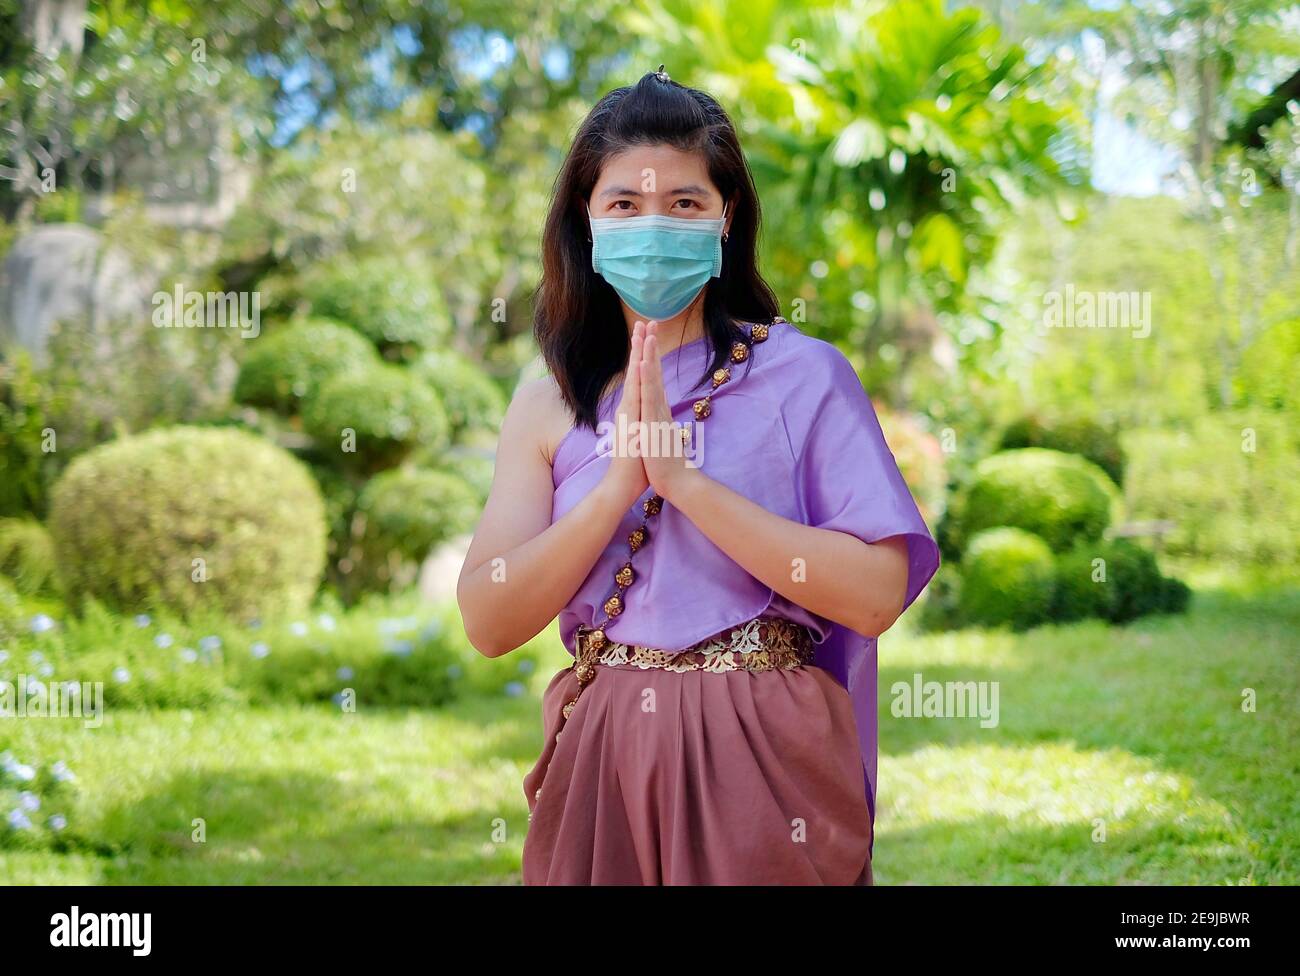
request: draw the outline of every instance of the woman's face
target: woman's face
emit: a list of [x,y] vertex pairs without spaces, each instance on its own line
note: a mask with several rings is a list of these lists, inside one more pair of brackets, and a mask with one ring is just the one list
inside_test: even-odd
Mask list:
[[[724,202],[719,190],[710,178],[702,154],[682,151],[667,145],[633,147],[607,159],[592,191],[589,203],[591,217],[600,218],[657,215],[695,219],[718,218],[723,216]],[[725,230],[729,232],[732,215],[728,208]]]

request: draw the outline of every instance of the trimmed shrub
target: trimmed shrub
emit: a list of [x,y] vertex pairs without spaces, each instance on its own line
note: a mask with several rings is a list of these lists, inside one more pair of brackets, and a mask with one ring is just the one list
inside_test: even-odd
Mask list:
[[175,427],[129,437],[97,448],[74,460],[55,487],[50,521],[59,572],[66,594],[100,599],[108,608],[127,612],[155,606],[185,614],[216,611],[244,618],[305,607],[317,587],[325,556],[324,510],[319,490],[305,467],[287,452],[247,432],[233,429]]
[[481,509],[490,492],[495,474],[495,460],[492,455],[478,452],[472,453],[453,450],[445,459],[446,466],[455,472],[458,477],[462,478],[476,494]]
[[1129,621],[1145,614],[1181,612],[1186,606],[1190,590],[1180,581],[1164,577],[1160,571],[1154,553],[1129,540],[1118,539],[1080,545],[1058,557],[1056,590],[1054,595],[1052,617],[1058,621],[1098,617],[1117,623]]
[[352,525],[352,537],[340,564],[340,592],[350,600],[360,593],[398,589],[416,581],[421,562],[437,545],[472,526],[479,509],[479,500],[472,488],[456,475],[441,471],[410,468],[384,472],[371,479],[359,495]]
[[54,589],[56,569],[53,543],[47,528],[36,520],[17,518],[0,519],[0,572],[11,577],[20,591],[27,594],[37,594]]
[[424,354],[413,366],[416,375],[436,391],[446,410],[454,439],[458,440],[468,431],[485,430],[495,432],[499,430],[506,410],[506,399],[504,394],[480,368],[464,357],[448,351],[435,351]]
[[1047,620],[1053,603],[1055,567],[1051,550],[1043,539],[1029,532],[1014,527],[997,527],[980,532],[972,539],[963,564],[959,603],[960,616],[965,623],[986,626],[1009,625],[1016,629],[1025,629]]
[[999,453],[978,463],[971,482],[957,495],[942,535],[951,552],[960,553],[977,532],[997,526],[1012,526],[1040,536],[1054,552],[1065,551],[1081,541],[1100,539],[1119,504],[1119,491],[1103,470],[1080,456],[1039,448],[1030,448]]
[[289,324],[254,341],[242,364],[234,390],[235,401],[253,406],[264,407],[288,414],[296,413],[302,400],[313,394],[323,382],[341,373],[346,373],[377,362],[378,358],[374,348],[366,338],[347,326],[325,319],[309,319]]
[[[441,403],[432,389],[406,369],[388,364],[377,364],[336,376],[327,381],[304,402],[302,415],[305,428],[317,441],[322,453],[328,457],[338,451],[343,462],[364,472],[373,472],[396,466],[418,446],[432,450],[446,447],[449,436],[449,422]],[[345,437],[345,431],[352,431],[354,436]]]
[[459,477],[443,471],[412,469],[402,469],[382,473],[371,479],[361,493],[357,510],[366,520],[365,536],[371,541],[413,560],[422,560],[433,548],[450,538],[471,528],[478,513],[478,499],[475,492]]
[[451,320],[442,295],[428,269],[419,269],[396,257],[377,256],[359,260],[347,259],[320,266],[303,281],[302,290],[311,303],[313,314],[349,323],[381,349],[408,354],[416,349],[430,348],[448,337],[451,330]]
[[960,628],[963,624],[960,611],[961,587],[961,575],[958,565],[945,562],[926,589],[922,603],[919,624],[922,631],[944,631]]
[[1009,424],[1000,436],[998,451],[1034,447],[1044,448],[1083,456],[1105,471],[1118,486],[1123,484],[1125,459],[1118,432],[1086,417],[1060,417],[1050,418],[1035,414],[1026,414]]

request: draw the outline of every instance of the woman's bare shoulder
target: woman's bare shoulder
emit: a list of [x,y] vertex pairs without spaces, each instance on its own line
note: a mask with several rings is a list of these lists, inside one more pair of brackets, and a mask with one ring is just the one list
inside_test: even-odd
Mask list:
[[548,374],[521,382],[513,395],[503,426],[503,438],[509,434],[535,446],[547,463],[552,463],[559,444],[572,428],[573,417],[553,377]]

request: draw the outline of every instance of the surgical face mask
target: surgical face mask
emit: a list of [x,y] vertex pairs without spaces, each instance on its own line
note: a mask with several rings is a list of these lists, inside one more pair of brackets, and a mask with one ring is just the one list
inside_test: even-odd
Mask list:
[[634,311],[650,319],[669,319],[681,312],[692,302],[711,278],[720,276],[722,264],[721,236],[726,221],[726,209],[722,218],[710,219],[649,215],[621,218],[592,218],[588,207],[591,228],[593,269],[605,279]]

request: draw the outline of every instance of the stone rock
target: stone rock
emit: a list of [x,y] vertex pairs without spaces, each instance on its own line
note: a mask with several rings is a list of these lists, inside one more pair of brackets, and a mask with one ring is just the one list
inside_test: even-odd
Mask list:
[[105,247],[101,233],[79,224],[51,224],[36,227],[15,241],[0,267],[0,353],[19,347],[29,350],[38,364],[45,361],[49,336],[59,324],[84,328],[99,336],[114,321],[130,320],[147,321],[153,287],[120,250]]

